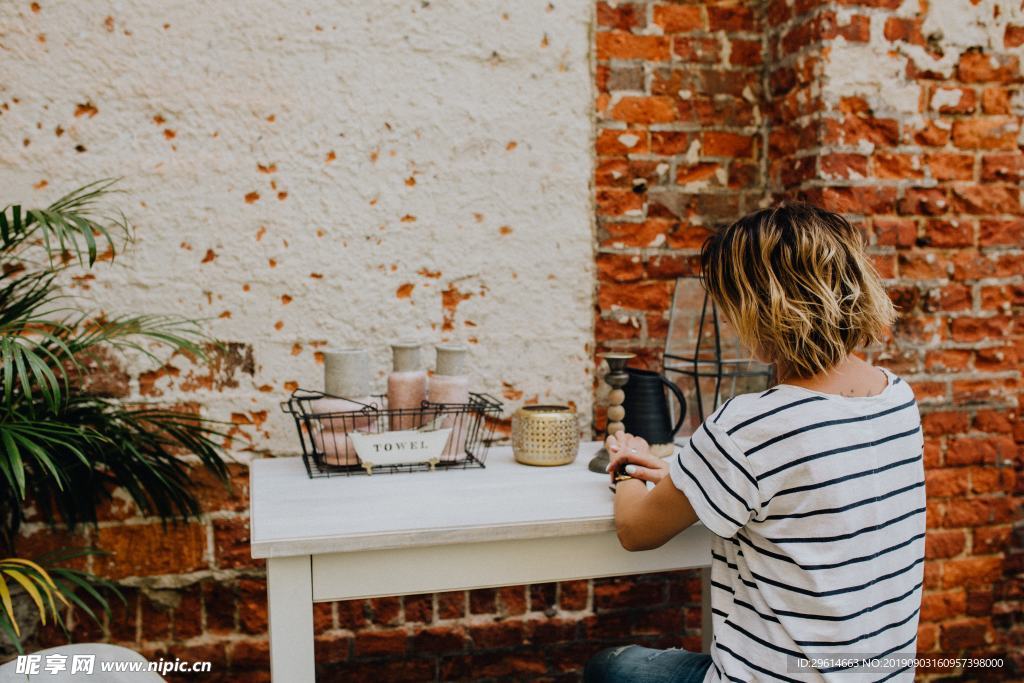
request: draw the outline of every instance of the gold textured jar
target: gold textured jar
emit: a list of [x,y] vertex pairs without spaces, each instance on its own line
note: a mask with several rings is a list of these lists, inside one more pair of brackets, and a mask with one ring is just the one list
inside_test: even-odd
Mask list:
[[575,410],[569,406],[559,405],[531,405],[522,407],[512,415],[512,447],[515,460],[526,465],[547,466],[554,466],[572,463],[577,455],[579,444],[577,417]]

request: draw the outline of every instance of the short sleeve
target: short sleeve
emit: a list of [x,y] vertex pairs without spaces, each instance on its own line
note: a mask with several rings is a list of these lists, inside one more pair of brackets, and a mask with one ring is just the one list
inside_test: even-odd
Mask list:
[[750,470],[745,455],[723,429],[709,419],[696,431],[670,462],[670,477],[677,488],[685,494],[701,522],[719,537],[730,538],[749,521],[753,513],[760,505],[760,495],[755,476]]

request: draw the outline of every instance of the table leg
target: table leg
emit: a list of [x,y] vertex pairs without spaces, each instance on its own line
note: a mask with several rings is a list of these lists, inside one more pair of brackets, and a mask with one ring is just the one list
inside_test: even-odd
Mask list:
[[314,683],[315,675],[311,556],[304,556],[271,558],[267,559],[269,633],[272,681],[276,683]]
[[709,653],[713,635],[712,630],[712,616],[711,605],[710,584],[711,568],[705,567],[700,570],[701,580],[702,624],[702,652]]

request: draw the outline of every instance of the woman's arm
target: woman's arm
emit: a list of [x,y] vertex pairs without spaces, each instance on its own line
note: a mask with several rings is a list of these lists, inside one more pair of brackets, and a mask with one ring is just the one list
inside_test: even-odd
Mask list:
[[649,492],[643,481],[637,479],[621,481],[616,487],[614,510],[618,538],[623,548],[629,551],[638,551],[658,548],[696,521],[697,516],[685,495],[675,486],[670,477],[665,476]]
[[[671,538],[696,521],[698,517],[685,494],[677,488],[668,475],[668,463],[651,455],[650,445],[638,436],[619,432],[608,437],[604,444],[613,458],[608,468],[613,480],[621,469],[635,478],[620,482],[615,488],[615,528],[619,536],[619,541],[626,550],[648,550],[662,546]],[[646,481],[654,483],[654,489],[647,491]]]

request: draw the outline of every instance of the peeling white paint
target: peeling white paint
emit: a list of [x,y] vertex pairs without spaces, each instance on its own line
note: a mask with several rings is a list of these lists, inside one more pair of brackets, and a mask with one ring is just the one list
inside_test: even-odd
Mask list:
[[857,147],[857,151],[862,154],[867,155],[871,155],[875,148],[875,144],[865,139],[861,139],[858,143]]
[[618,136],[618,140],[624,147],[631,148],[636,146],[639,141],[639,137],[633,134],[625,134]]
[[[1006,24],[1019,24],[1024,17],[1020,4],[1000,0],[943,0],[928,3],[928,10],[923,22],[922,31],[925,36],[941,37],[941,43],[946,56],[943,61],[948,60],[950,51],[957,58],[963,51],[972,47],[979,47],[986,50],[1004,51],[1003,41]],[[914,1],[906,0],[905,5]]]
[[910,114],[917,112],[921,87],[906,78],[905,60],[895,59],[888,54],[892,46],[882,36],[884,15],[873,15],[872,20],[871,40],[867,43],[851,42],[840,36],[832,43],[824,71],[822,95],[828,104],[837,105],[841,99],[856,96],[863,97],[875,113]]
[[690,143],[685,156],[685,160],[688,165],[696,165],[700,160],[700,154],[701,144],[699,140],[694,140]]
[[[920,13],[922,4],[927,5],[922,24],[922,35],[941,44],[942,54],[937,56],[921,46],[902,42],[892,42],[884,38],[884,25],[889,13],[871,14],[870,40],[866,43],[849,42],[840,36],[832,42],[825,67],[823,93],[827,102],[835,106],[842,97],[862,96],[877,114],[913,115],[918,112],[922,86],[907,77],[907,67],[911,62],[919,69],[937,72],[947,78],[952,77],[963,53],[974,47],[1004,54],[1024,55],[1024,47],[1005,49],[1003,39],[1007,25],[1024,23],[1024,12],[1018,3],[1008,3],[1002,0],[946,0],[924,3],[919,0],[905,0],[895,14],[907,18],[915,17]],[[935,109],[948,104],[955,104],[949,91],[939,90],[930,105]],[[840,23],[849,19],[853,9],[839,12]]]
[[933,94],[931,100],[931,109],[938,111],[944,107],[955,107],[959,105],[963,97],[963,91],[958,88],[939,88]]
[[[0,5],[0,102],[9,104],[0,124],[0,181],[4,201],[43,205],[68,189],[100,177],[123,176],[127,190],[120,203],[138,228],[138,243],[114,268],[99,267],[84,300],[111,313],[170,312],[213,320],[207,326],[219,338],[253,344],[256,374],[224,392],[183,392],[169,387],[163,400],[197,399],[221,419],[233,412],[268,411],[254,446],[277,451],[295,451],[294,428],[276,407],[289,381],[316,389],[322,382],[313,344],[370,346],[379,390],[390,361],[387,342],[399,337],[470,340],[475,388],[500,396],[504,380],[529,399],[574,401],[583,417],[591,414],[593,297],[591,76],[589,64],[591,0],[411,4],[396,0],[361,3],[166,3],[132,0],[102,5],[51,0],[34,13],[27,2]],[[442,290],[462,292],[451,332],[443,331]],[[96,114],[74,117],[77,104],[95,105]],[[413,285],[405,299],[395,295],[402,285]]]

